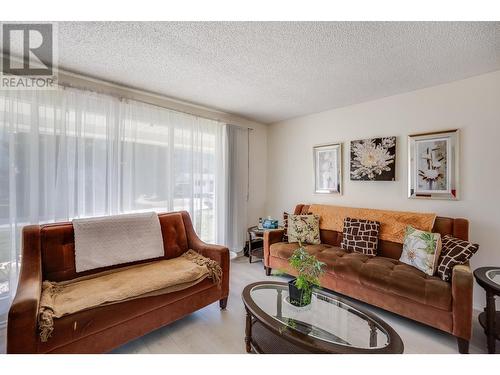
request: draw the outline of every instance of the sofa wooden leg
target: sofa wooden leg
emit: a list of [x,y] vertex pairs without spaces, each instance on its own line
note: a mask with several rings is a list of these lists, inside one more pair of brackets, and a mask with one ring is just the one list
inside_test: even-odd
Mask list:
[[271,274],[272,268],[270,267],[265,267],[265,272],[266,276],[270,276]]
[[458,350],[460,354],[469,354],[469,341],[462,338],[457,337]]
[[222,310],[225,310],[226,309],[228,297],[224,298],[219,300],[220,309]]

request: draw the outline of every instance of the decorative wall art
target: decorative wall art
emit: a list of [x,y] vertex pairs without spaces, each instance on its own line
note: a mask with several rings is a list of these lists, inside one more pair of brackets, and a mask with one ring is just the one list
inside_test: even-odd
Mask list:
[[458,174],[459,130],[452,130],[448,131],[411,135],[408,137],[409,165],[409,198],[415,198],[440,199],[448,199],[453,200],[458,199]]
[[373,181],[395,181],[396,149],[396,137],[384,137],[382,138],[376,138],[352,141],[350,152],[350,180]]
[[342,172],[341,174],[342,162],[342,149],[341,144],[329,144],[327,145],[321,145],[313,147],[314,173],[314,192],[320,194],[341,194],[341,180]]

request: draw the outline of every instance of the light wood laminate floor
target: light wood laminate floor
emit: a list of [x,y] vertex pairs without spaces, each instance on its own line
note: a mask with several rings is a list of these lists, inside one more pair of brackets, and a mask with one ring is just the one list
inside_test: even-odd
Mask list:
[[[285,281],[285,277],[279,276],[265,277],[262,262],[249,264],[247,257],[240,257],[232,260],[231,265],[230,294],[227,308],[224,312],[219,309],[218,302],[206,307],[174,323],[128,343],[113,351],[112,353],[162,353],[166,354],[197,353],[245,353],[244,337],[245,313],[241,298],[241,292],[246,285],[252,282],[263,280]],[[431,354],[446,353],[457,354],[456,339],[448,334],[374,307],[364,304],[362,305],[379,316],[394,328],[402,338],[405,346],[405,353],[414,353]],[[477,320],[477,312],[474,317],[473,336],[470,346],[470,353],[486,353],[486,341],[485,336]],[[5,330],[0,329],[0,353],[5,353]],[[497,353],[500,353],[500,343],[497,343]]]

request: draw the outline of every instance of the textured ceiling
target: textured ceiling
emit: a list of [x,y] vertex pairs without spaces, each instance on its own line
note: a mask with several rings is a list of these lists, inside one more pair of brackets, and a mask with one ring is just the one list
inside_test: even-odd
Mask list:
[[61,68],[75,72],[211,107],[261,122],[268,123],[430,86],[500,69],[500,22],[244,22],[159,22],[155,23],[119,22],[61,22],[59,26],[59,61]]

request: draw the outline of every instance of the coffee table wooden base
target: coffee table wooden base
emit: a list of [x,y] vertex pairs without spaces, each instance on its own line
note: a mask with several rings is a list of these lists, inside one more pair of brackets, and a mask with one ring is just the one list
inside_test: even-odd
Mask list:
[[285,340],[280,336],[275,334],[266,328],[257,320],[253,319],[252,322],[251,336],[248,341],[250,347],[247,346],[247,352],[261,354],[315,354],[312,352],[308,351]]

